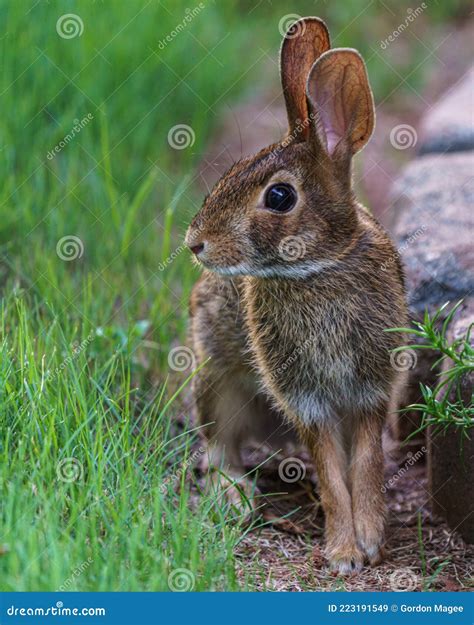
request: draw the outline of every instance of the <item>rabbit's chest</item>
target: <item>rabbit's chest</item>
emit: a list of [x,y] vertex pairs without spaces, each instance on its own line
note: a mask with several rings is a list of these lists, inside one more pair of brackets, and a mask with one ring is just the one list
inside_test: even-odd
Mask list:
[[354,330],[355,319],[352,311],[345,309],[343,305],[337,306],[335,302],[319,302],[319,306],[299,305],[285,305],[278,306],[275,302],[272,311],[265,315],[260,307],[249,308],[250,344],[258,372],[267,391],[287,413],[307,424],[337,419],[343,413],[362,410],[381,399],[377,387],[367,382],[362,372],[365,346]]
[[326,420],[336,410],[336,406],[342,406],[354,394],[355,376],[353,356],[348,349],[333,336],[329,342],[308,334],[307,338],[299,337],[276,337],[272,348],[271,344],[260,345],[260,371],[271,392],[283,400],[287,407],[305,421]]

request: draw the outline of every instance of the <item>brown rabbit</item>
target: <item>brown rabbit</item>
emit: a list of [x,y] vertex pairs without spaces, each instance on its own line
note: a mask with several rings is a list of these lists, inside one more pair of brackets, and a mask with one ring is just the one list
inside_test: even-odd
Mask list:
[[330,49],[328,30],[319,18],[307,17],[294,24],[284,38],[281,50],[281,76],[290,127],[286,139],[234,164],[213,189],[187,231],[186,242],[205,269],[191,296],[191,327],[193,346],[198,363],[210,360],[194,378],[194,394],[199,418],[210,440],[211,461],[237,479],[243,475],[239,448],[250,436],[268,437],[268,428],[274,431],[277,444],[283,418],[292,424],[314,459],[326,521],[326,552],[331,568],[343,574],[360,569],[365,559],[375,565],[382,557],[384,519],[382,429],[399,375],[391,365],[390,352],[401,343],[399,335],[383,332],[386,328],[404,325],[406,312],[402,270],[392,242],[377,221],[354,198],[351,180],[351,159],[368,141],[374,128],[374,105],[364,63],[355,49]]

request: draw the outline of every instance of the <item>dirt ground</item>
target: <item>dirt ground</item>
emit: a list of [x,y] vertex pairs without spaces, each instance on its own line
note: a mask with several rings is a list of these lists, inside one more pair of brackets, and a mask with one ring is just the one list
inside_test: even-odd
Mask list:
[[[243,539],[238,549],[239,575],[243,578],[250,575],[253,569],[265,572],[265,587],[280,591],[322,590],[371,591],[465,591],[473,588],[474,547],[465,545],[459,536],[451,531],[442,520],[433,516],[430,511],[430,498],[427,487],[425,456],[422,452],[400,451],[392,440],[386,439],[385,483],[392,481],[386,493],[389,510],[387,533],[387,557],[379,567],[364,569],[360,574],[342,578],[328,572],[323,555],[323,535],[324,519],[317,495],[317,482],[308,456],[297,456],[304,462],[305,471],[298,465],[298,471],[305,474],[303,479],[290,483],[280,480],[278,470],[284,457],[276,456],[262,466],[257,484],[263,496],[262,518],[269,524],[251,532]],[[260,451],[250,451],[248,455],[252,460],[249,470],[258,464]],[[257,577],[257,586],[264,587],[264,579],[259,583]]]
[[[257,590],[294,591],[474,591],[474,545],[467,545],[457,532],[450,529],[444,520],[432,514],[430,507],[431,497],[428,491],[425,440],[423,436],[402,445],[392,437],[387,426],[383,440],[385,461],[384,466],[385,496],[388,507],[385,559],[378,567],[366,567],[358,574],[342,577],[328,571],[324,553],[324,516],[318,495],[317,476],[308,453],[302,447],[293,447],[277,453],[268,447],[248,447],[243,450],[244,468],[259,490],[256,514],[242,530],[243,536],[235,552],[237,559],[237,574],[244,588],[246,579]],[[186,391],[181,417],[175,425],[177,435],[190,426],[186,414],[196,423],[190,391]],[[206,477],[200,460],[194,468],[195,496],[206,487]],[[206,443],[196,442],[196,448]]]

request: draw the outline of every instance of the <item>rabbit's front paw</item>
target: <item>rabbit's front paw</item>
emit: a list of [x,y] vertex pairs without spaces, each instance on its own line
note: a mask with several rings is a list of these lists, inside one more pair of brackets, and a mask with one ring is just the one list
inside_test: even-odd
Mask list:
[[359,546],[365,555],[371,566],[376,566],[383,560],[384,556],[383,541],[384,543],[384,523],[383,518],[378,519],[360,518],[355,520],[355,526],[357,541]]
[[329,562],[329,568],[331,572],[335,572],[341,575],[348,575],[356,573],[362,569],[364,560],[364,555],[360,549],[354,544],[349,544],[345,546],[338,546],[335,548],[327,547],[326,552],[327,558]]
[[255,497],[258,493],[255,484],[246,478],[234,478],[228,475],[218,472],[214,472],[212,479],[212,486],[213,492],[219,499],[224,498],[240,516],[250,518],[253,514],[256,508]]

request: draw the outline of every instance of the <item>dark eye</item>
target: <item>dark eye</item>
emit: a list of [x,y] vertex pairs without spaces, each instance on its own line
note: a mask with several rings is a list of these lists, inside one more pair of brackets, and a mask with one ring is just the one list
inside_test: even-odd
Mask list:
[[296,204],[297,196],[295,189],[290,185],[285,183],[280,183],[271,186],[267,191],[265,197],[265,207],[278,212],[289,212],[294,206]]

